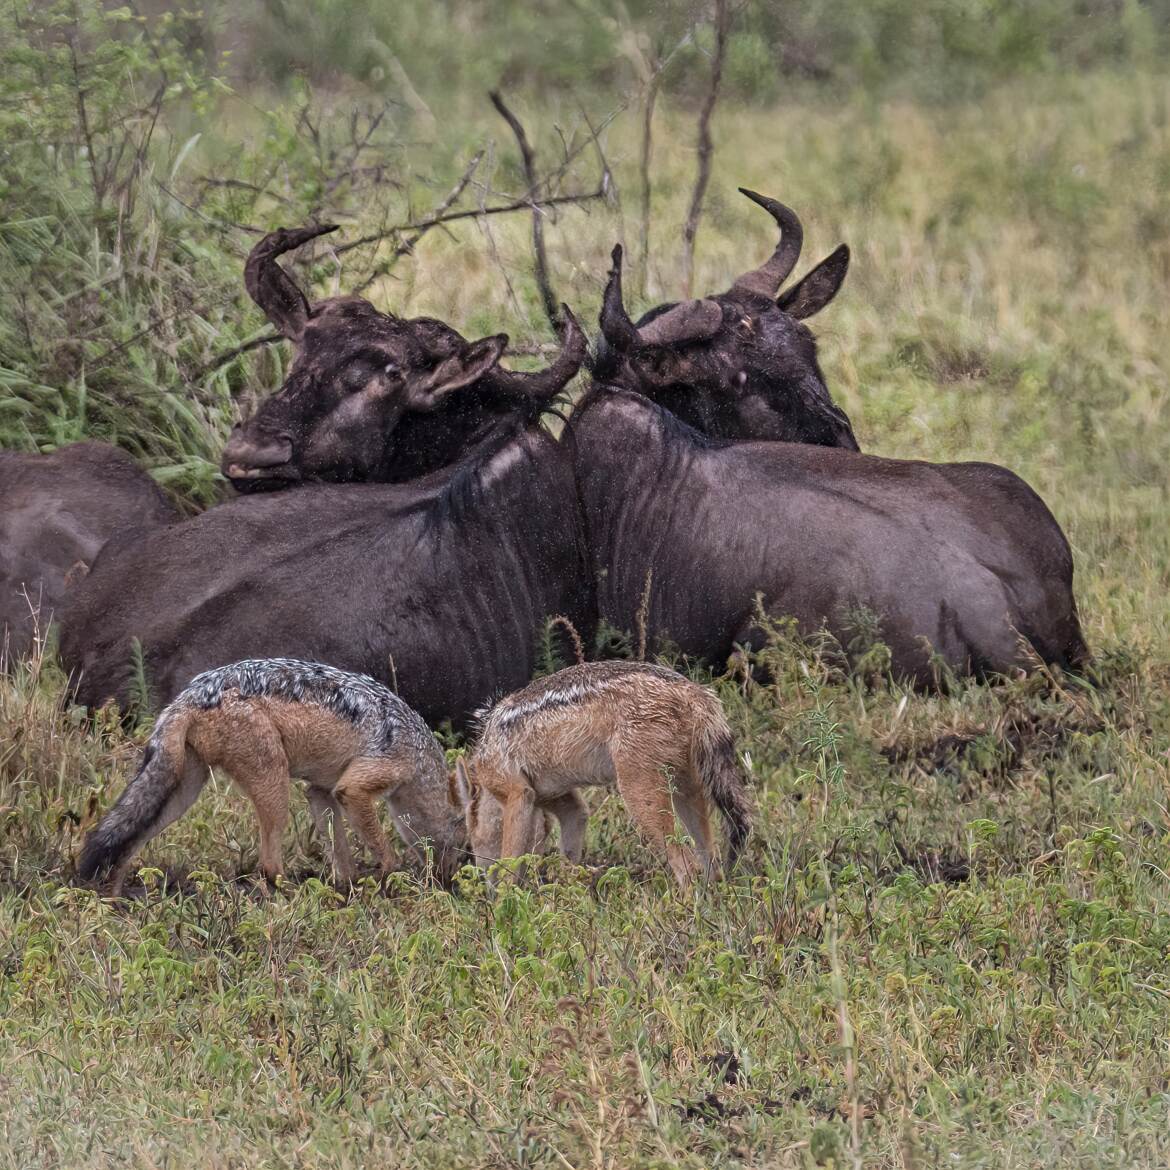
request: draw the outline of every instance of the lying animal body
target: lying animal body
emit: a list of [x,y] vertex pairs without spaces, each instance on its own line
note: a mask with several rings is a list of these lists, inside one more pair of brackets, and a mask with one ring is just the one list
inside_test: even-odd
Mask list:
[[448,717],[459,727],[492,695],[509,692],[532,678],[543,620],[563,613],[582,631],[590,629],[588,556],[577,516],[571,458],[550,436],[532,427],[469,455],[455,473],[405,485],[319,485],[237,499],[137,540],[111,541],[70,596],[61,632],[61,659],[74,679],[78,702],[97,708],[111,699],[124,704],[132,693],[136,639],[154,700],[168,703],[198,673],[243,658],[287,657],[326,662],[388,683],[433,726]]
[[421,718],[392,692],[368,676],[347,673],[328,666],[288,659],[249,659],[199,675],[159,717],[138,770],[114,806],[86,839],[78,866],[79,876],[118,895],[133,855],[189,809],[207,781],[209,767],[223,768],[252,801],[260,826],[260,869],[271,882],[282,872],[282,835],[288,821],[291,778],[304,779],[315,825],[325,840],[333,833],[335,876],[345,884],[353,879],[353,861],[340,817],[341,809],[386,871],[393,866],[393,851],[380,822],[375,802],[386,797],[400,835],[415,852],[430,844],[439,878],[447,880],[462,854],[462,825],[447,803],[447,777],[443,752]]
[[[728,836],[727,862],[732,863],[750,831],[751,804],[730,731],[717,696],[673,671],[657,665],[612,661],[574,666],[539,680],[499,702],[482,717],[480,737],[471,756],[459,762],[451,779],[451,802],[464,810],[474,853],[480,865],[533,852],[543,841],[548,813],[559,821],[562,853],[579,861],[588,813],[576,789],[585,786],[616,787],[640,831],[657,851],[665,855],[678,884],[686,889],[700,868],[710,875],[717,857],[708,812],[713,802],[725,822]],[[696,848],[679,843],[675,836],[675,812]]]
[[0,451],[0,658],[14,659],[27,653],[39,633],[43,635],[62,604],[68,580],[82,574],[109,538],[120,530],[158,527],[178,519],[178,514],[153,479],[123,451],[106,443],[90,441],[67,445],[48,454]]
[[610,625],[630,632],[643,620],[652,653],[671,645],[683,655],[721,664],[737,643],[759,648],[767,639],[757,620],[757,601],[769,616],[793,618],[805,635],[826,627],[845,648],[856,638],[860,615],[873,614],[894,675],[930,687],[947,671],[985,676],[1032,668],[1039,661],[1077,669],[1088,657],[1073,593],[1073,556],[1060,526],[1037,494],[1011,471],[986,463],[932,463],[888,459],[820,446],[771,442],[722,443],[699,434],[638,394],[595,386],[571,416],[575,463],[594,567],[598,613]]

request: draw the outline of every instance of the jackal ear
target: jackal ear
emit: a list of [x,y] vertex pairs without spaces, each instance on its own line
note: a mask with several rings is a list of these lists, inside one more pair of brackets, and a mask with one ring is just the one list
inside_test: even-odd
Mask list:
[[449,775],[448,796],[450,803],[456,808],[465,810],[472,802],[475,791],[475,786],[465,765],[463,758],[459,758],[456,763],[454,771]]

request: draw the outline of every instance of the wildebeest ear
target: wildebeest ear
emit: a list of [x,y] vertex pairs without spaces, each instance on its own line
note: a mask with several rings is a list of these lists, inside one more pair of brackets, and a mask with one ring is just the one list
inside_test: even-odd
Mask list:
[[435,409],[446,395],[481,378],[497,364],[508,342],[507,334],[498,334],[465,345],[456,353],[440,362],[431,372],[409,386],[406,401],[411,408],[422,411]]
[[462,758],[457,760],[455,770],[449,775],[448,786],[448,799],[450,804],[457,809],[466,809],[472,800],[474,786]]
[[824,308],[835,296],[846,275],[850,257],[849,246],[842,244],[798,282],[778,297],[777,303],[780,308],[791,316],[800,319],[807,318]]

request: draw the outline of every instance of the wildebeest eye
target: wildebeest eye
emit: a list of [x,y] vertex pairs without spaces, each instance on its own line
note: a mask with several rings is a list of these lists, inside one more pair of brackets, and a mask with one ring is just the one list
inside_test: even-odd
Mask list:
[[401,372],[398,363],[391,361],[385,364],[383,368],[383,373],[387,376],[393,378],[399,377]]

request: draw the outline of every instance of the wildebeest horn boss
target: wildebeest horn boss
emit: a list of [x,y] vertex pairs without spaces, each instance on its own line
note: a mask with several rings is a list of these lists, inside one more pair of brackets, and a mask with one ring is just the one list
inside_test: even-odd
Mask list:
[[494,429],[533,419],[578,371],[585,354],[585,337],[567,309],[560,354],[547,369],[530,372],[506,370],[498,364],[509,339],[503,333],[469,342],[444,322],[429,318],[405,319],[381,312],[361,296],[336,296],[313,304],[276,259],[333,228],[316,226],[271,232],[254,247],[245,268],[245,282],[250,295],[297,351],[284,385],[233,431],[221,457],[224,474],[239,491],[268,489],[311,480],[403,482],[448,465]]
[[762,439],[800,442],[859,449],[848,418],[832,401],[817,361],[815,339],[801,321],[829,303],[844,279],[850,254],[844,244],[777,299],[777,290],[795,267],[803,243],[803,228],[792,209],[768,197],[741,188],[744,194],[769,211],[781,229],[780,241],[764,264],[739,276],[725,293],[656,307],[634,323],[625,308],[622,287],[622,248],[615,247],[600,318],[603,341],[594,371],[597,379],[645,394],[706,435],[735,440]]

